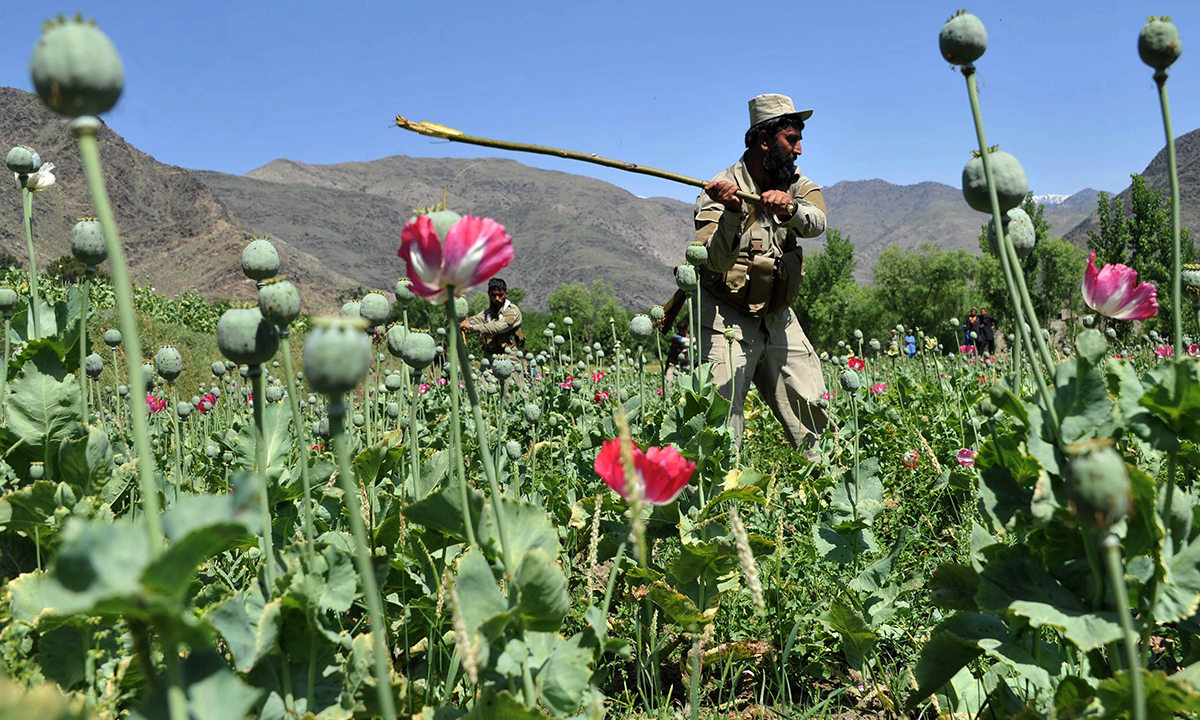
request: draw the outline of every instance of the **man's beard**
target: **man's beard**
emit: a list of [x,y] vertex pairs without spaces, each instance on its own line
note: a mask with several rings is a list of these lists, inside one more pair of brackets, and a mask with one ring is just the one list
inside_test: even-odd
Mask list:
[[778,144],[774,142],[769,149],[763,159],[763,167],[767,174],[772,188],[784,188],[789,187],[795,170],[794,159],[790,153],[780,148]]

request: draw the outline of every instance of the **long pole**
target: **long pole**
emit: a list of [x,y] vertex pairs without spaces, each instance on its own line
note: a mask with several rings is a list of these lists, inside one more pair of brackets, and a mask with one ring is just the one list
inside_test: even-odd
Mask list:
[[[425,121],[411,121],[397,114],[395,123],[398,127],[423,135],[451,141],[505,150],[546,155],[581,161],[671,181],[704,189],[708,181],[630,162],[601,157],[595,154],[531,144],[510,142],[468,135],[452,128]],[[759,195],[739,190],[735,193],[740,199],[761,206],[762,202]],[[796,209],[794,203],[788,208],[789,214],[794,214]]]

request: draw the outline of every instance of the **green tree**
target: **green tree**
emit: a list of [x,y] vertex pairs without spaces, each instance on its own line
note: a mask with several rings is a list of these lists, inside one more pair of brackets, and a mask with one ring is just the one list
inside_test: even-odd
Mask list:
[[[1123,198],[1111,201],[1107,194],[1101,192],[1098,211],[1100,228],[1099,232],[1089,230],[1088,249],[1096,253],[1095,265],[1120,263],[1137,270],[1141,281],[1154,283],[1159,290],[1159,314],[1149,324],[1160,332],[1168,332],[1172,325],[1172,310],[1169,298],[1173,260],[1170,214],[1161,189],[1149,190],[1141,174],[1132,174],[1131,199],[1132,216],[1126,216]],[[1196,251],[1187,229],[1183,229],[1181,236],[1182,262],[1195,262]],[[1117,323],[1118,332],[1127,332],[1130,328],[1124,323]]]
[[927,243],[915,251],[906,251],[894,246],[884,249],[874,267],[875,296],[880,308],[905,326],[924,329],[927,334],[948,335],[948,318],[961,315],[974,297],[970,284],[976,272],[977,259],[965,250],[948,251],[939,249]]

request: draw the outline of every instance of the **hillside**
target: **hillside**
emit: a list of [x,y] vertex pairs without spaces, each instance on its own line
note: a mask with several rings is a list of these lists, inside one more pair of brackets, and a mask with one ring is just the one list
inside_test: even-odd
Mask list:
[[[1181,227],[1191,230],[1193,240],[1200,241],[1200,157],[1200,128],[1176,138],[1176,159],[1181,199],[1180,203]],[[1165,145],[1141,173],[1149,189],[1162,189],[1164,200],[1170,197]],[[1067,238],[1078,245],[1086,246],[1089,230],[1099,231],[1099,216],[1094,210],[1067,234]],[[1127,215],[1130,209],[1131,189],[1127,188],[1113,198],[1123,200]]]
[[[248,300],[254,298],[254,287],[240,271],[240,252],[251,232],[190,170],[165,165],[128,144],[121,136],[104,126],[98,138],[108,189],[133,279],[168,294],[194,289],[210,299],[232,298]],[[0,87],[0,150],[19,144],[35,148],[44,160],[55,164],[56,185],[34,197],[34,229],[36,257],[42,266],[69,252],[69,232],[79,217],[94,214],[69,121],[47,111],[35,95],[17,89]],[[316,259],[297,251],[287,242],[278,244],[288,275],[299,283],[307,306],[327,308],[333,305],[334,289],[347,281],[326,270]],[[23,228],[20,190],[13,181],[0,182],[0,249],[23,260],[28,258]]]

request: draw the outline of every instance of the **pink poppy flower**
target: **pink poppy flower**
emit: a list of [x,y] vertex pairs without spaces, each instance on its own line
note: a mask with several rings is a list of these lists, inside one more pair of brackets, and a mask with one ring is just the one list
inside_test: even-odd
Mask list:
[[446,386],[448,383],[448,378],[444,377],[442,377],[437,380],[437,385],[440,386]]
[[878,383],[870,387],[871,392],[877,395],[881,395],[885,393],[887,389],[886,385],[882,383]]
[[976,350],[974,345],[965,344],[960,346],[959,350],[961,355],[967,355],[974,354]]
[[823,394],[820,398],[826,401],[832,401],[835,395],[834,391],[830,390]]
[[419,394],[425,394],[431,389],[431,385],[424,383],[420,383],[418,387]]
[[1082,291],[1085,302],[1091,309],[1105,316],[1122,320],[1140,320],[1156,316],[1158,308],[1156,285],[1148,282],[1139,283],[1137,271],[1122,264],[1106,265],[1098,271],[1094,264],[1095,252],[1088,259],[1082,286]]
[[597,405],[601,404],[609,399],[610,395],[608,391],[600,391],[595,393],[594,400]]
[[605,377],[605,373],[601,371],[597,371],[591,375],[591,380],[593,383],[597,383],[601,381]]
[[849,368],[859,372],[865,368],[865,362],[862,358],[854,357],[850,357],[847,362]]
[[1159,345],[1155,350],[1156,355],[1161,358],[1168,358],[1172,357],[1173,351],[1172,347],[1167,345]]
[[1193,357],[1200,356],[1200,344],[1193,344],[1188,347],[1187,351],[1188,355]]
[[167,406],[167,398],[156,398],[151,394],[146,394],[146,402],[148,411],[153,414],[156,414],[164,410]]
[[[657,506],[672,503],[689,481],[696,468],[694,463],[682,457],[674,447],[649,447],[644,452],[635,445],[632,450],[635,474],[642,485],[643,500]],[[605,482],[624,499],[628,500],[624,468],[620,459],[620,440],[615,438],[605,442],[594,463],[594,469]]]
[[959,451],[957,458],[960,465],[964,467],[973,467],[977,453],[977,452],[971,449],[964,449]]
[[910,469],[915,468],[920,457],[920,454],[914,449],[905,452],[902,457],[901,462],[904,467]]
[[655,388],[657,393],[659,396],[663,396],[664,392],[662,387],[658,387],[656,388]]
[[572,387],[573,380],[573,376],[567,376],[565,381],[558,383],[559,387],[568,390],[574,389]]
[[449,296],[448,287],[459,293],[487,281],[511,262],[514,256],[511,239],[503,226],[490,219],[467,215],[452,226],[444,239],[438,237],[433,222],[428,216],[423,215],[415,218],[405,225],[401,235],[402,241],[397,253],[407,264],[407,273],[413,292],[424,299],[436,304],[444,304]]

